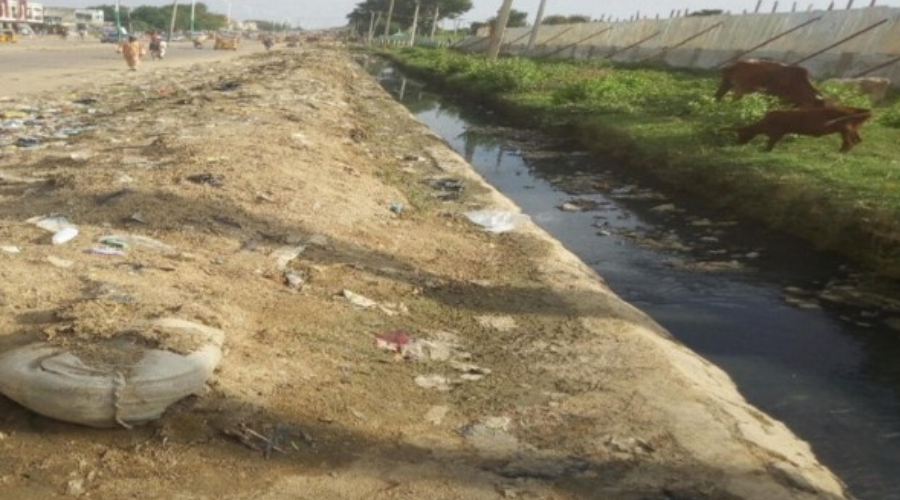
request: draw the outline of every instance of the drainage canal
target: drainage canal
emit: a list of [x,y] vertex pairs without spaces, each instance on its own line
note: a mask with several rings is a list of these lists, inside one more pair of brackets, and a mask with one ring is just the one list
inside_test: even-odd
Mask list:
[[579,152],[574,145],[492,123],[485,110],[466,109],[432,94],[384,61],[368,60],[366,66],[382,85],[475,167],[484,178],[514,201],[540,225],[604,277],[619,296],[645,311],[686,345],[728,372],[744,396],[753,404],[786,423],[801,438],[811,443],[818,457],[846,482],[851,492],[861,500],[900,500],[900,312],[849,301],[856,293],[851,266],[791,238],[744,221],[727,219],[691,200],[661,193],[649,181],[633,178],[616,162]]

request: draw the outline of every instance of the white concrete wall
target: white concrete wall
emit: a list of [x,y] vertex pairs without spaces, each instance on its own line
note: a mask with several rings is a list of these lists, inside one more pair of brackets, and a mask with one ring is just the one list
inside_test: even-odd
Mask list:
[[[816,78],[849,77],[900,55],[900,8],[868,7],[859,9],[792,13],[731,15],[680,18],[626,22],[547,26],[542,27],[534,51],[527,52],[529,28],[510,28],[504,36],[504,53],[521,55],[586,58],[603,58],[614,53],[613,60],[634,62],[650,57],[676,67],[711,68],[767,40],[816,17],[820,19],[747,54],[743,58],[764,57],[787,63],[793,63],[882,20],[886,22],[801,64]],[[900,81],[900,62],[873,72],[870,76],[887,76],[896,86]],[[486,40],[472,39],[461,45],[466,50],[484,50],[487,46]],[[678,47],[673,46],[718,23],[722,25]],[[657,32],[656,36],[631,49],[623,49]],[[612,29],[589,39],[585,39],[608,28]],[[559,50],[582,40],[578,45]]]

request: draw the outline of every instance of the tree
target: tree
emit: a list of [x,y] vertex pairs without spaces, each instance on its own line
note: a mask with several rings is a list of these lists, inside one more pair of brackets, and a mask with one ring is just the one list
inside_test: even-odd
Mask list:
[[543,25],[559,25],[566,24],[589,23],[591,20],[589,16],[581,15],[572,15],[568,16],[560,15],[545,16],[541,23]]
[[699,17],[702,16],[706,16],[721,15],[723,12],[723,10],[717,9],[704,9],[699,11],[695,11],[688,14],[688,17],[695,16]]
[[[143,31],[150,30],[167,31],[172,13],[172,6],[155,7],[146,5],[134,8],[130,13],[133,29]],[[214,31],[227,26],[227,18],[224,14],[211,13],[205,3],[195,3],[195,29]],[[190,30],[190,4],[177,5],[177,13],[176,30],[185,31]],[[89,8],[104,11],[104,19],[115,20],[115,5],[102,5]],[[120,12],[124,24],[124,13]],[[122,11],[127,7],[120,7]]]
[[[522,27],[528,26],[527,20],[528,16],[526,12],[517,11],[515,8],[510,11],[509,19],[507,24],[507,28]],[[492,25],[493,25],[497,17],[495,16],[488,19],[486,23]]]
[[[422,30],[430,31],[434,20],[434,13],[437,8],[439,21],[460,16],[473,8],[472,0],[420,0],[420,26]],[[356,8],[347,17],[350,25],[356,23],[361,33],[368,30],[371,13],[382,13],[379,25],[374,28],[376,33],[382,32],[391,0],[366,0],[357,4]],[[394,10],[389,31],[405,30],[411,27],[416,4],[416,0],[395,0]]]
[[256,23],[257,27],[260,31],[274,32],[281,31],[286,31],[292,28],[291,23],[283,22],[284,23],[261,20],[254,20],[253,23]]

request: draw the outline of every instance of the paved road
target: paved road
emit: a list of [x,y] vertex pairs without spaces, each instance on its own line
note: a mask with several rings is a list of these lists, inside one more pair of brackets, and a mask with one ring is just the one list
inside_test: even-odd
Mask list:
[[[0,44],[0,97],[12,97],[43,92],[65,85],[74,85],[129,72],[122,56],[116,52],[116,46],[112,44],[102,44],[94,38],[85,41],[38,37],[22,39],[16,44]],[[147,56],[136,75],[144,71],[152,71],[154,67],[174,67],[191,65],[200,62],[227,59],[251,52],[264,50],[260,43],[246,40],[238,51],[213,51],[209,41],[202,50],[194,49],[190,42],[179,42],[170,44],[165,61],[153,61]]]

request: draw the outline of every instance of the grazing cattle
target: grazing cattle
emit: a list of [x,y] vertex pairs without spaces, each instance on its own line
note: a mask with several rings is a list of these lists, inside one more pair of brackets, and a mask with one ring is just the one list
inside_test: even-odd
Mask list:
[[860,77],[856,78],[835,78],[824,81],[823,85],[833,84],[852,89],[861,94],[868,96],[871,104],[876,104],[884,100],[891,83],[890,79],[883,77]]
[[808,71],[803,67],[787,65],[771,61],[750,59],[739,61],[721,70],[721,81],[715,95],[717,102],[729,91],[733,91],[735,101],[748,93],[759,92],[778,97],[784,101],[798,107],[810,107],[823,106],[825,102],[824,98],[815,88],[810,81]]
[[240,40],[239,38],[231,38],[219,37],[215,37],[214,50],[237,50]]
[[830,105],[825,107],[775,110],[770,111],[760,120],[753,124],[741,127],[734,127],[729,129],[738,132],[738,143],[746,144],[758,135],[768,135],[767,151],[771,151],[777,142],[788,133],[818,137],[834,133],[841,133],[842,141],[841,152],[846,152],[862,141],[859,135],[859,130],[865,121],[871,117],[871,110],[862,108],[854,108],[837,105]]

